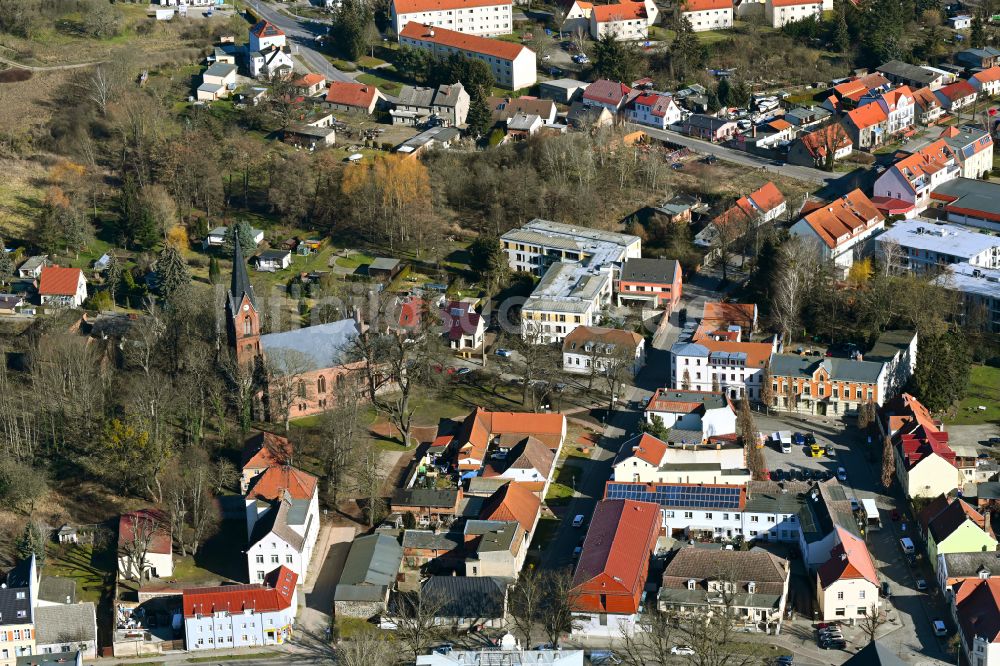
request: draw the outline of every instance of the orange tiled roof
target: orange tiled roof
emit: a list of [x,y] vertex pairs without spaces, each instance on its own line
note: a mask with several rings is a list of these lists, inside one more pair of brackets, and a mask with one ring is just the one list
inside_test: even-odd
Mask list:
[[561,414],[555,413],[543,414],[503,412],[489,412],[478,406],[466,419],[458,436],[459,448],[459,466],[462,467],[462,459],[470,460],[469,466],[476,468],[480,465],[471,461],[484,462],[491,436],[495,435],[504,436],[533,436],[551,449],[558,448],[562,436],[565,419]]
[[598,5],[593,7],[593,15],[598,23],[603,23],[621,20],[631,20],[647,18],[646,5],[642,2],[633,2],[627,1],[619,3],[606,5]]
[[858,188],[846,195],[812,211],[803,218],[821,240],[830,248],[834,248],[865,230],[874,222],[880,221],[884,218],[872,201]]
[[714,10],[733,9],[733,0],[686,0],[683,5],[682,12],[692,12]]
[[952,157],[946,142],[942,138],[934,142],[895,163],[892,168],[900,173],[908,183],[922,176],[936,173],[947,166]]
[[72,296],[76,294],[82,271],[76,268],[67,268],[56,266],[47,266],[42,268],[38,290],[39,294],[46,295]]
[[801,139],[803,145],[812,156],[825,157],[827,148],[827,145],[835,144],[835,150],[852,145],[852,141],[843,128],[839,123],[831,123],[831,124],[821,128],[802,136]]
[[785,202],[784,197],[773,182],[769,181],[755,192],[750,195],[750,199],[764,212],[770,212]]
[[1000,643],[1000,579],[993,577],[988,579],[968,578],[955,587],[954,605],[959,624],[968,641],[973,636],[980,636],[990,643]]
[[768,126],[778,131],[782,131],[791,127],[792,127],[792,124],[782,118],[778,118],[768,123]]
[[886,111],[878,104],[867,104],[856,109],[849,111],[846,115],[852,124],[859,129],[863,129],[874,126],[887,121],[888,117]]
[[290,463],[293,451],[292,444],[288,439],[269,432],[263,432],[249,440],[246,455],[246,460],[242,469],[264,469],[268,467],[286,465]]
[[772,5],[776,7],[804,5],[821,5],[823,0],[772,0]]
[[350,82],[331,82],[326,94],[326,101],[331,103],[368,109],[378,93],[378,89],[374,85]]
[[913,91],[907,86],[903,86],[884,92],[881,97],[884,102],[889,106],[890,110],[895,108],[899,103],[901,99],[908,98],[912,100],[913,96]]
[[845,579],[863,579],[878,587],[879,581],[871,556],[864,542],[860,539],[841,527],[837,526],[836,530],[840,543],[832,549],[830,559],[819,567],[818,574],[822,587],[827,589],[832,583]]
[[484,520],[515,521],[526,531],[530,532],[533,527],[540,508],[540,499],[522,484],[516,483],[507,483],[485,500],[480,511],[479,518]]
[[427,12],[453,10],[503,5],[512,5],[511,0],[392,0],[396,15],[405,14]]
[[992,82],[1000,80],[1000,66],[994,66],[975,74],[971,77],[982,83]]
[[256,480],[246,495],[247,499],[276,500],[283,496],[283,491],[287,491],[291,499],[298,500],[310,500],[316,492],[318,478],[302,470],[289,466],[281,467],[270,467]]
[[324,82],[327,80],[323,75],[315,73],[308,73],[295,81],[294,85],[298,87],[310,87]]
[[514,60],[528,48],[520,44],[473,35],[437,27],[432,28],[410,20],[404,27],[398,36],[441,45],[465,51],[487,55],[506,60]]

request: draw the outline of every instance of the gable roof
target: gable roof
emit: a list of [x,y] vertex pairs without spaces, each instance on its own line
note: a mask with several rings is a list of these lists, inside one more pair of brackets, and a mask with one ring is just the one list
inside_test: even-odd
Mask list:
[[981,83],[1000,81],[1000,66],[994,66],[976,73],[971,78]]
[[966,642],[970,645],[974,636],[980,636],[990,643],[1000,642],[1000,579],[994,578],[986,579],[970,578],[960,583],[955,589],[954,605],[957,618]]
[[800,137],[802,144],[813,157],[825,158],[828,146],[834,146],[834,151],[854,144],[840,123],[832,123]]
[[932,108],[941,106],[940,101],[932,90],[928,88],[919,88],[913,91],[914,103],[926,111],[927,110]]
[[828,248],[835,248],[867,230],[871,225],[883,221],[884,218],[872,201],[859,188],[809,213],[802,218]]
[[627,440],[623,443],[614,463],[616,464],[633,457],[637,458],[653,466],[660,466],[668,446],[666,442],[648,433],[642,433]]
[[976,96],[977,92],[966,80],[960,80],[940,88],[936,92],[940,95],[951,101],[970,96]]
[[625,84],[604,79],[598,79],[586,87],[583,94],[583,98],[589,100],[614,105],[618,105],[631,93],[631,88]]
[[293,85],[304,88],[309,87],[326,82],[326,77],[317,73],[308,73],[294,81]]
[[[647,575],[650,551],[657,537],[660,520],[660,507],[656,504],[623,499],[615,500],[605,499],[597,504],[583,544],[578,564],[573,579],[574,589],[593,583],[612,590],[617,587],[620,592],[632,593],[642,587]],[[579,610],[587,610],[586,605],[578,601],[575,605]]]
[[527,47],[521,44],[479,36],[452,30],[436,26],[430,27],[414,21],[408,21],[399,33],[400,37],[427,42],[465,51],[481,54],[512,61],[525,52],[532,52]]
[[330,83],[325,99],[328,103],[368,109],[370,107],[374,99],[380,94],[376,86],[362,83],[334,81]]
[[866,104],[850,111],[845,116],[850,122],[853,125],[860,130],[886,122],[888,118],[886,111],[878,104]]
[[537,115],[544,119],[552,118],[556,111],[556,106],[554,101],[547,99],[541,99],[529,96],[515,97],[503,97],[493,96],[486,99],[494,117],[505,119],[511,117],[520,112]]
[[632,104],[640,104],[649,107],[651,115],[662,118],[665,117],[667,111],[673,103],[673,96],[661,93],[652,92],[639,95],[632,100]]
[[594,326],[578,326],[564,338],[563,347],[564,352],[584,352],[587,344],[602,345],[610,345],[616,348],[621,347],[634,351],[643,340],[642,336],[632,331]]
[[514,483],[508,483],[496,491],[484,501],[479,514],[479,518],[484,520],[505,521],[515,521],[528,533],[534,526],[540,507],[540,499],[522,484]]
[[41,271],[38,291],[40,295],[72,296],[76,294],[80,279],[83,275],[81,269],[55,266],[44,266]]
[[682,13],[714,10],[733,9],[733,0],[685,0],[682,5]]
[[846,579],[863,579],[878,587],[879,581],[871,556],[863,540],[839,526],[834,526],[839,543],[831,551],[830,559],[818,568],[817,572],[822,586],[825,589],[835,582]]
[[565,417],[558,413],[541,414],[506,412],[491,412],[478,407],[466,417],[456,439],[459,449],[459,458],[484,461],[491,436],[496,435],[512,437],[529,435],[541,441],[551,449],[555,449],[559,446],[565,424]]
[[968,521],[972,521],[976,526],[985,531],[985,517],[974,509],[970,505],[960,498],[956,499],[929,521],[928,532],[933,536],[935,543],[939,544],[946,539],[960,527]]
[[633,281],[672,284],[679,275],[680,271],[680,264],[676,260],[660,258],[628,258],[624,263],[621,270],[621,281]]
[[507,5],[511,5],[511,0],[392,0],[392,7],[397,15],[403,14],[454,10],[469,9],[467,8]]
[[432,599],[439,607],[435,615],[440,618],[476,618],[485,620],[504,617],[506,609],[507,583],[503,578],[488,576],[473,577],[437,575],[428,577],[421,589],[421,596]]
[[151,524],[154,534],[147,552],[158,554],[172,554],[172,542],[169,518],[165,513],[157,509],[147,508],[121,514],[119,521],[118,534],[119,549],[122,543],[131,542],[135,537],[135,528],[140,525]]
[[268,432],[259,432],[246,441],[243,456],[244,460],[242,469],[263,469],[274,466],[282,466],[290,464],[293,452],[292,444],[287,438]]
[[[548,479],[555,461],[555,454],[551,449],[536,438],[529,435],[517,441],[503,460],[495,459],[491,460],[488,468],[484,470],[483,476],[496,476],[501,475],[510,470],[534,470],[536,474],[536,481],[543,482]],[[501,445],[509,445],[511,438],[501,437]],[[517,440],[520,436],[515,435],[513,439]]]
[[298,576],[284,565],[268,574],[264,584],[247,584],[200,588],[185,589],[182,594],[183,613],[185,617],[193,617],[197,615],[210,615],[218,611],[239,612],[250,610],[259,613],[285,610],[291,605]]
[[880,641],[872,641],[845,662],[842,666],[906,666],[904,661],[901,659]]
[[316,492],[318,480],[316,476],[292,466],[271,466],[256,479],[246,495],[247,499],[261,499],[272,501],[280,499],[286,491],[290,499],[299,500],[311,500]]
[[626,1],[613,4],[595,5],[592,9],[592,15],[598,23],[604,23],[623,20],[631,20],[648,18],[645,2],[635,2],[626,0]]
[[334,594],[335,601],[357,601],[366,600],[383,601],[388,587],[394,583],[403,557],[403,549],[395,538],[386,534],[377,533],[356,538],[352,543]]
[[75,643],[93,641],[97,641],[96,614],[96,605],[92,602],[84,602],[70,604],[38,605],[35,610],[35,640],[38,645],[61,643]]
[[274,24],[266,20],[261,20],[250,28],[250,34],[260,38],[283,36],[286,34]]

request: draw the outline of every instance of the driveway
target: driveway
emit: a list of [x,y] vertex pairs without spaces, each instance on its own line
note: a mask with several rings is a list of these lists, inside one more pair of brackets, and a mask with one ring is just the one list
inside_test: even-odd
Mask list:
[[317,644],[326,642],[326,632],[332,623],[334,590],[339,581],[348,552],[355,535],[355,527],[324,525],[321,530],[305,584],[302,589],[304,600],[297,621],[304,641]]
[[353,82],[358,73],[346,73],[337,69],[320,53],[315,48],[315,37],[326,34],[326,26],[310,20],[297,19],[281,13],[259,0],[246,0],[246,4],[260,16],[278,27],[285,32],[287,40],[292,47],[293,55],[297,55],[311,71],[322,74],[330,81]]

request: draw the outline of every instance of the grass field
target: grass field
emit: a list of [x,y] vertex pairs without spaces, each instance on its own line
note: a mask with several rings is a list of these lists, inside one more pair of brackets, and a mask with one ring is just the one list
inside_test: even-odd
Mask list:
[[72,579],[77,585],[77,601],[99,603],[102,595],[111,586],[116,565],[110,549],[100,549],[95,553],[92,545],[50,544],[47,550],[47,559],[44,570],[44,575]]
[[[1000,423],[1000,368],[988,366],[973,366],[970,373],[969,386],[965,397],[961,402],[954,418],[945,420],[948,424],[963,425],[971,425],[991,423]],[[979,406],[984,406],[986,410],[980,410]]]
[[[401,89],[403,84],[397,81],[388,79],[378,74],[366,73],[358,76],[356,80],[361,83],[366,83],[374,85],[380,89],[384,93],[394,96],[398,95]],[[385,72],[391,68],[381,68],[378,72]]]

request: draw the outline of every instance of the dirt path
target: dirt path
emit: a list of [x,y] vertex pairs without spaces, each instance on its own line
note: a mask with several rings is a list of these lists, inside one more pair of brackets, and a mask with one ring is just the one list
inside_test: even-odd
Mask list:
[[93,66],[100,63],[101,61],[63,65],[43,66],[34,66],[26,65],[1,57],[0,62],[16,68],[39,72],[44,71],[70,70]]

